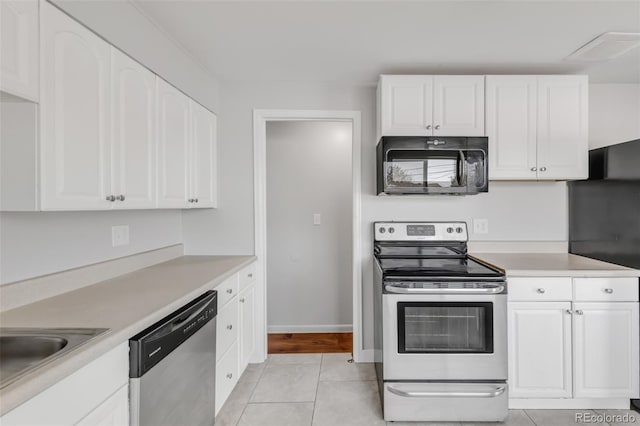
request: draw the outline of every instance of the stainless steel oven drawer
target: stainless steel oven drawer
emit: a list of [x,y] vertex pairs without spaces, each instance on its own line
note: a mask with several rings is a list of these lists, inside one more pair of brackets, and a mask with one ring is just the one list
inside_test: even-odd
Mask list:
[[503,421],[508,413],[508,388],[506,383],[478,383],[396,382],[383,382],[384,419],[388,421],[454,421],[495,422]]

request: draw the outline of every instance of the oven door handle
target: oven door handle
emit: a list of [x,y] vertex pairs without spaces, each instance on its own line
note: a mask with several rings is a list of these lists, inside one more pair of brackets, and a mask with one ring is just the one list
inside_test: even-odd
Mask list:
[[470,398],[493,398],[502,395],[505,391],[505,387],[503,386],[496,387],[494,390],[482,392],[462,391],[406,391],[395,388],[392,386],[386,386],[390,393],[403,397],[418,397],[422,398],[427,397],[439,397]]
[[504,285],[501,284],[494,287],[480,288],[472,288],[468,289],[460,288],[444,288],[434,289],[414,288],[398,287],[391,285],[385,285],[385,289],[387,292],[401,294],[453,294],[451,293],[460,294],[496,294],[504,292]]

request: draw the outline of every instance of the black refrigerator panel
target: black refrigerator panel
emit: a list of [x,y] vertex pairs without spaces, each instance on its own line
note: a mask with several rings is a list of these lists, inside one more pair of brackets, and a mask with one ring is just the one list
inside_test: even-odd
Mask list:
[[600,179],[631,180],[640,180],[640,139],[631,141],[589,151],[589,180]]
[[640,268],[640,181],[626,180],[590,180],[569,182],[569,249],[571,253],[585,256],[633,268]]

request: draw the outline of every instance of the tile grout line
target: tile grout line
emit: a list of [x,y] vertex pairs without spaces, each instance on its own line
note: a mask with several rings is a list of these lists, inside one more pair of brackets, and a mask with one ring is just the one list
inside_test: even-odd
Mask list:
[[537,424],[529,414],[526,409],[521,410],[524,412],[524,413],[530,420],[535,426],[541,426]]
[[320,376],[322,371],[322,367],[324,360],[324,354],[325,353],[321,354],[320,366],[318,374],[318,378],[317,382],[315,395],[314,397],[312,415],[311,422],[310,426],[313,426],[316,410],[317,398],[319,389],[320,381]]

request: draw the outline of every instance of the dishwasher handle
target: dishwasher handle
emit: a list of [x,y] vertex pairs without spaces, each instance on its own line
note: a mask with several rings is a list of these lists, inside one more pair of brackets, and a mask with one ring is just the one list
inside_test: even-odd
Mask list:
[[129,340],[130,352],[130,378],[137,378],[143,375],[184,342],[214,319],[217,314],[217,291],[208,291]]

